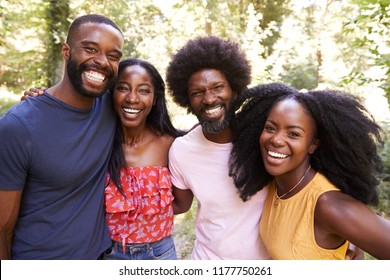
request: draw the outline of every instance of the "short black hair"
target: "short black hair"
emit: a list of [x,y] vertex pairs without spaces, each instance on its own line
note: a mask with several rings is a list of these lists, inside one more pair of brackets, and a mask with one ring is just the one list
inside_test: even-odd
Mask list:
[[203,36],[190,40],[180,49],[173,56],[167,68],[167,76],[166,81],[170,92],[175,102],[179,105],[187,109],[188,112],[191,112],[188,95],[188,82],[193,73],[203,69],[216,69],[222,72],[229,83],[230,87],[239,94],[247,88],[251,81],[251,66],[244,53],[236,42],[228,39],[224,39],[214,36]]
[[84,15],[77,18],[73,21],[69,28],[67,37],[66,42],[67,44],[71,43],[73,36],[80,27],[82,25],[88,23],[106,24],[111,26],[118,30],[122,35],[124,35],[123,34],[120,28],[110,19],[102,15],[96,14],[87,14],[89,15]]

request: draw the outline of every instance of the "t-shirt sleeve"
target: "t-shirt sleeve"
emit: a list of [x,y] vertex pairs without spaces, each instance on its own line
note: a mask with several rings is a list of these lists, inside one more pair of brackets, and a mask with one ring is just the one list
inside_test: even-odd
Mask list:
[[170,150],[169,151],[169,169],[171,174],[171,178],[172,184],[176,187],[180,189],[189,189],[182,175],[182,171],[180,168],[181,166],[180,161],[177,155],[179,155],[180,151],[179,150],[179,146],[175,140],[171,146]]
[[0,189],[5,190],[22,190],[24,186],[27,177],[30,158],[29,152],[31,147],[31,139],[26,128],[18,118],[12,114],[9,113],[0,119]]

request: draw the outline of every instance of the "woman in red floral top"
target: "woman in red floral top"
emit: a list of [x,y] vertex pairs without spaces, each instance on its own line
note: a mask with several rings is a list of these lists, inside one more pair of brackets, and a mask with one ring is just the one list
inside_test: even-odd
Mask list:
[[122,259],[126,260],[141,259],[177,259],[175,247],[171,234],[173,230],[173,219],[171,181],[168,167],[168,151],[175,137],[179,136],[179,132],[173,127],[167,111],[165,95],[165,85],[163,79],[154,66],[148,62],[137,59],[126,59],[119,64],[118,77],[113,92],[113,104],[119,119],[114,142],[113,154],[110,161],[105,190],[106,218],[113,243],[112,247],[105,252],[103,259]]

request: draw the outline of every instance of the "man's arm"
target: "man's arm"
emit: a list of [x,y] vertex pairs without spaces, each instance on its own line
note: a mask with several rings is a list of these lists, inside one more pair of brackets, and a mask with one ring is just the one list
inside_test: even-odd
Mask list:
[[18,191],[0,190],[0,259],[11,259],[11,250],[13,231],[18,217],[21,199],[22,191]]
[[188,211],[190,208],[192,204],[193,198],[194,197],[192,191],[188,189],[184,190],[177,188],[174,185],[172,188],[172,192],[174,196],[174,199],[172,203],[172,206],[174,214],[180,214]]

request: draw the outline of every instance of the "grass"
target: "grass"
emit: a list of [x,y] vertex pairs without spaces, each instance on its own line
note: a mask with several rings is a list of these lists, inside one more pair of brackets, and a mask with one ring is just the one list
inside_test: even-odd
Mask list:
[[196,205],[195,199],[193,205],[188,212],[181,214],[175,216],[174,225],[174,229],[173,236],[176,248],[178,259],[190,259],[195,239],[194,226],[195,222],[196,210]]

